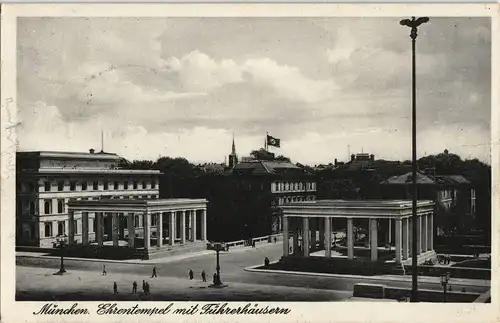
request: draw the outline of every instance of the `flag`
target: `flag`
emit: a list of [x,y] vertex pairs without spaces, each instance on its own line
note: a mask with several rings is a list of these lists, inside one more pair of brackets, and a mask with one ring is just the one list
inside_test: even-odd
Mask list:
[[270,146],[278,147],[279,149],[280,145],[280,139],[272,137],[272,136],[267,135],[267,145]]

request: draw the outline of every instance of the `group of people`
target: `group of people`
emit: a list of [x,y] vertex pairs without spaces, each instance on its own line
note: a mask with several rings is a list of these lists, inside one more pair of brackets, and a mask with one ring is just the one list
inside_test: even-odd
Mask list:
[[[143,279],[142,288],[144,295],[149,295],[150,293],[150,287],[149,283],[144,280]],[[132,292],[133,294],[137,294],[137,284],[135,280],[132,285]],[[114,282],[113,285],[113,294],[118,294],[118,286],[116,282]]]
[[439,263],[442,264],[450,264],[451,262],[451,256],[449,255],[443,255],[440,260]]
[[[200,275],[202,282],[207,282],[207,278],[206,273],[203,269]],[[214,273],[213,276],[213,284],[217,284],[219,281],[217,274],[218,273]],[[194,279],[194,274],[193,270],[190,269],[188,273],[190,281]]]

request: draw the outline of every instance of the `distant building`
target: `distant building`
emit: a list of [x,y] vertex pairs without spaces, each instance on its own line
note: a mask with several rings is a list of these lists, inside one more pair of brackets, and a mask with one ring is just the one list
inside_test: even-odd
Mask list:
[[229,168],[233,169],[236,165],[238,162],[238,158],[236,152],[234,137],[233,135],[233,137],[232,148],[231,153],[229,156]]
[[[123,159],[115,154],[102,152],[96,153],[92,148],[89,153],[44,151],[22,152],[17,152],[16,187],[16,244],[21,245],[29,245],[43,247],[52,247],[59,235],[67,235],[69,231],[68,210],[67,205],[69,201],[111,199],[157,199],[159,194],[159,187],[158,183],[160,172],[156,170],[139,170],[119,169]],[[76,241],[81,241],[82,227],[82,218],[75,217],[73,227]],[[94,239],[96,226],[94,213],[90,213],[88,217],[90,223],[88,227],[90,239]],[[139,229],[142,225],[138,220],[135,226]]]
[[[461,175],[444,175],[440,176],[427,174],[418,170],[417,175],[417,194],[419,200],[433,200],[436,204],[436,217],[437,234],[440,235],[451,226],[464,226],[471,225],[475,217],[475,191],[472,187],[470,182]],[[400,199],[412,199],[412,173],[410,172],[402,175],[391,177],[381,183],[381,191],[383,198]],[[438,219],[446,215],[450,215],[445,218]],[[455,217],[450,219],[449,216]]]

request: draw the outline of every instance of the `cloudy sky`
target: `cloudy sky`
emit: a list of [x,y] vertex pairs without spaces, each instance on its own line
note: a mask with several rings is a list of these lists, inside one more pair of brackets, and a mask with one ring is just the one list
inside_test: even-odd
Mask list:
[[[326,163],[347,158],[349,145],[351,153],[365,151],[385,159],[409,159],[411,155],[411,65],[409,28],[399,26],[399,18],[164,18],[20,18],[18,22],[18,140],[20,150],[52,150],[85,151],[92,147],[101,150],[101,129],[104,130],[105,151],[115,152],[129,159],[155,159],[159,156],[183,156],[194,162],[222,161],[230,151],[232,137],[235,133],[237,153],[242,156],[263,145],[266,131],[282,140],[282,148],[271,151],[291,157],[293,161],[310,164]],[[477,158],[489,162],[491,87],[491,47],[490,20],[486,18],[431,18],[431,22],[420,27],[417,45],[418,113],[418,149],[420,155],[440,152],[447,149],[466,158]]]

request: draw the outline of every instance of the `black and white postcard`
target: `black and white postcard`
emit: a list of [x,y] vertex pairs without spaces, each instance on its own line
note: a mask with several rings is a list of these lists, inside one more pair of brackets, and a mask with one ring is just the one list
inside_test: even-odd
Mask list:
[[1,179],[2,320],[6,322],[188,322],[223,321],[266,322],[498,322],[498,257],[499,166],[498,59],[498,5],[170,4],[7,4],[2,6]]

